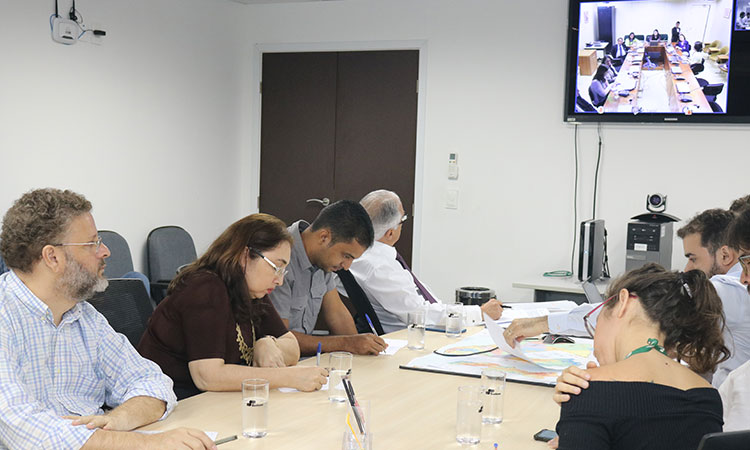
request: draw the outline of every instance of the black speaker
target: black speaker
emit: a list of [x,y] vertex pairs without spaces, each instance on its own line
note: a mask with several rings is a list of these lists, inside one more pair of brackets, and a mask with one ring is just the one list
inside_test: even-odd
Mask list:
[[601,6],[597,8],[597,30],[598,34],[597,39],[600,41],[604,41],[610,43],[610,46],[616,41],[614,32],[615,26],[614,24],[615,20],[615,6]]

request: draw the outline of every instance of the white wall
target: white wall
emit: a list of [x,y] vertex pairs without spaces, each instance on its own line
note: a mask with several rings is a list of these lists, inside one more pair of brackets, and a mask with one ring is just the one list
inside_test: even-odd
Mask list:
[[[246,51],[251,54],[254,44],[339,42],[391,40],[427,40],[427,65],[423,184],[416,187],[423,192],[422,228],[417,235],[419,251],[414,268],[445,299],[452,298],[455,287],[472,284],[494,287],[505,298],[530,298],[530,292],[511,289],[511,282],[549,270],[569,268],[573,222],[573,127],[562,123],[563,82],[567,4],[557,0],[534,2],[482,0],[357,0],[342,2],[247,6]],[[747,184],[732,167],[747,167],[750,157],[743,149],[750,135],[748,125],[730,127],[704,126],[608,125],[602,126],[603,145],[598,216],[607,220],[610,239],[610,262],[614,274],[624,270],[625,225],[631,216],[645,211],[645,195],[657,191],[669,196],[669,212],[684,219],[708,207],[727,206],[731,200],[747,192]],[[581,171],[579,219],[590,217],[596,146],[596,125],[580,126]],[[459,151],[460,179],[453,183],[446,178],[446,158],[451,151]],[[246,165],[243,178],[254,191],[245,204],[254,209],[257,166]],[[459,210],[443,209],[444,194],[447,187],[459,187]],[[245,129],[243,151],[254,151],[252,129]],[[530,29],[552,38],[527,39],[519,46],[517,37],[527,35]],[[681,246],[675,241],[674,266],[682,267]],[[251,108],[248,120],[257,121],[257,111]],[[249,91],[244,93],[243,101],[253,102]]]
[[[25,191],[39,187],[70,188],[86,195],[94,203],[94,216],[100,229],[115,229],[129,241],[137,268],[144,269],[144,245],[148,231],[159,225],[180,224],[192,234],[200,252],[225,226],[239,216],[240,101],[237,96],[244,79],[238,32],[243,26],[233,18],[245,6],[225,1],[179,0],[78,0],[77,5],[87,23],[97,22],[108,32],[101,46],[80,42],[70,47],[52,42],[48,20],[55,2],[22,1],[4,2],[6,17],[0,35],[4,47],[0,83],[0,211],[4,211]],[[69,1],[60,0],[61,9],[69,8]]]
[[[94,202],[98,227],[118,229],[130,242],[139,267],[147,231],[156,226],[174,222],[190,230],[200,252],[229,222],[256,209],[257,183],[257,112],[252,101],[258,67],[252,65],[255,44],[412,40],[426,40],[424,148],[421,217],[415,270],[444,298],[452,298],[455,287],[472,284],[495,287],[504,298],[530,298],[530,293],[510,288],[514,280],[569,266],[573,221],[573,127],[562,122],[566,3],[558,0],[535,2],[483,0],[373,0],[248,6],[220,0],[79,0],[78,7],[89,21],[99,21],[108,32],[103,46],[62,46],[49,40],[49,5],[17,0],[4,8],[9,13],[0,34],[5,50],[0,79],[1,212],[25,190],[41,186],[69,187],[84,193]],[[669,212],[684,219],[708,207],[725,206],[748,189],[738,168],[748,167],[748,126],[720,127],[691,126],[605,125],[598,216],[607,220],[610,236],[610,261],[615,274],[623,269],[625,229],[628,217],[643,211],[646,193],[659,192],[669,195]],[[581,176],[579,219],[590,216],[596,144],[596,126],[580,126]],[[447,155],[459,151],[460,180],[446,180]],[[456,186],[460,191],[459,210],[443,209],[445,189]],[[674,264],[683,264],[676,244]],[[519,48],[518,37],[532,34]]]

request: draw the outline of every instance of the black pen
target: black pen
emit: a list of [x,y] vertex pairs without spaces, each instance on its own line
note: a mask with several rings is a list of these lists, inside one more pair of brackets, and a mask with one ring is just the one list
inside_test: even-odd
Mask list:
[[233,435],[233,436],[226,437],[215,441],[214,442],[215,445],[219,445],[225,443],[238,439],[237,435]]
[[501,307],[504,308],[508,309],[512,309],[512,306],[504,304],[501,304]]

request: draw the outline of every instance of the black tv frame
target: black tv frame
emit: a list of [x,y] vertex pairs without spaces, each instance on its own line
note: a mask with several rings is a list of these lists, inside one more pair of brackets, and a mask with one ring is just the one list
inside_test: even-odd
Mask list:
[[579,22],[580,18],[580,5],[587,3],[602,3],[606,1],[611,4],[633,0],[569,0],[566,52],[564,102],[563,118],[566,123],[666,123],[715,124],[745,124],[750,123],[750,85],[750,31],[736,31],[734,25],[737,0],[734,2],[729,26],[731,27],[730,50],[730,67],[727,77],[727,97],[725,113],[695,114],[690,115],[669,112],[657,113],[641,112],[637,114],[619,113],[575,112],[575,93],[577,83]]

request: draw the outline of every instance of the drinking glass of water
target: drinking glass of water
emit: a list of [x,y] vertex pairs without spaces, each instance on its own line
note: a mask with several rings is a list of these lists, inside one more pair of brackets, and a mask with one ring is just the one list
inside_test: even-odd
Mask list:
[[419,350],[425,349],[425,321],[426,315],[424,310],[416,310],[408,313],[407,329],[408,345],[408,349]]
[[343,402],[347,401],[347,398],[345,390],[341,381],[351,371],[353,358],[351,353],[347,352],[331,352],[329,359],[329,382],[328,386],[329,394],[329,400],[335,402]]
[[243,436],[251,438],[260,438],[266,436],[267,432],[268,408],[269,386],[268,380],[262,379],[249,379],[242,382],[243,403],[242,406],[242,432]]

